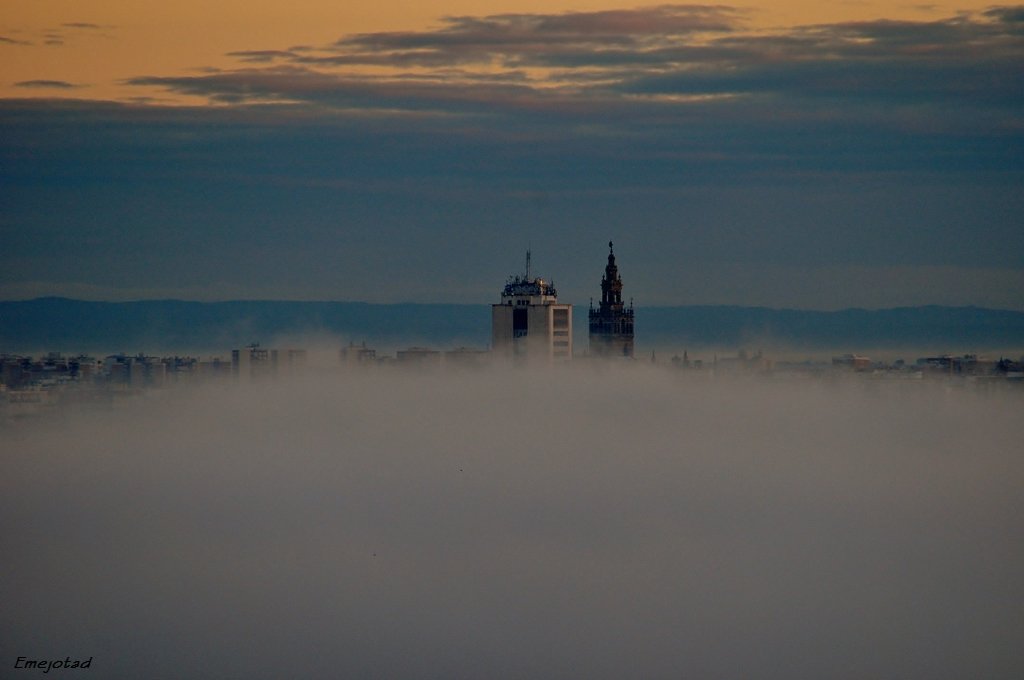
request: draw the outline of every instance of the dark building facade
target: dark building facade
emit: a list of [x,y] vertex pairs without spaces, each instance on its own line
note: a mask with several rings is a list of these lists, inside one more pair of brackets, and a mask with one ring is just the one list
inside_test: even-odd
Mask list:
[[607,357],[625,357],[632,358],[634,354],[634,310],[631,302],[628,308],[622,303],[622,280],[618,273],[612,242],[610,240],[608,262],[601,282],[602,296],[599,307],[595,309],[592,301],[589,313],[589,351],[592,356]]

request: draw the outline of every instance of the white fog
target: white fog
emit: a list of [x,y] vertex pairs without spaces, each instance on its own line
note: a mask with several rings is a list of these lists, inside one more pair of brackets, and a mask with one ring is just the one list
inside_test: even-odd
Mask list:
[[[0,657],[94,656],[89,678],[825,678],[922,680],[1020,678],[1024,672],[1024,454],[1020,391],[984,393],[927,381],[705,379],[640,366],[634,369],[434,373],[353,370],[246,385],[224,383],[147,393],[116,405],[45,422],[10,423],[1,429],[0,522],[4,558],[0,589]],[[53,670],[58,678],[87,674]]]

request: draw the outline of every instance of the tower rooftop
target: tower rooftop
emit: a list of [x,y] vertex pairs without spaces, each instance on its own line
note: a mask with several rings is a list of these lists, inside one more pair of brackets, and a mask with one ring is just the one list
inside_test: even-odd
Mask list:
[[553,285],[541,278],[529,279],[523,276],[511,276],[507,282],[502,293],[502,298],[520,296],[542,296],[557,297],[557,292]]
[[506,298],[521,297],[541,298],[546,302],[555,302],[558,294],[552,283],[541,278],[531,276],[531,253],[528,249],[526,256],[526,274],[509,276],[501,295],[503,302]]

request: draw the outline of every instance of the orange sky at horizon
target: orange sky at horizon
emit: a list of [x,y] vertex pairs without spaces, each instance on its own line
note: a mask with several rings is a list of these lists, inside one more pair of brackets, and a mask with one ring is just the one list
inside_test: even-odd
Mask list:
[[[556,7],[546,0],[497,0],[485,4],[468,0],[423,1],[391,0],[340,3],[328,0],[302,0],[296,3],[256,3],[242,0],[151,2],[132,0],[98,0],[86,6],[74,0],[48,0],[7,7],[0,24],[0,98],[55,97],[125,100],[149,94],[166,103],[199,103],[198,98],[170,95],[164,91],[122,84],[125,79],[141,76],[171,76],[195,74],[206,68],[238,68],[239,60],[225,55],[231,51],[285,49],[297,45],[324,45],[347,35],[377,31],[420,30],[438,26],[443,17],[457,15],[481,16],[506,13],[553,13],[635,8],[663,3],[631,3],[620,0],[562,0]],[[732,4],[748,11],[751,28],[768,30],[799,25],[878,19],[934,20],[988,7],[995,3],[963,0],[922,5],[863,1],[831,3],[808,0],[759,1]],[[27,81],[64,81],[77,87],[20,87],[15,84]]]

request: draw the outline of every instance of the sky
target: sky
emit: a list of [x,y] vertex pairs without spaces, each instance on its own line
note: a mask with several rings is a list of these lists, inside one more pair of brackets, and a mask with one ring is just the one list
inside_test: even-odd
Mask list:
[[95,401],[40,421],[0,422],[5,445],[0,483],[0,533],[6,546],[0,589],[0,657],[93,659],[90,677],[229,678],[719,678],[879,680],[1018,680],[1024,670],[1024,543],[1024,469],[1019,452],[1020,391],[952,389],[945,381],[741,380],[641,366],[513,372],[323,374],[277,382],[155,390],[104,409]]
[[535,272],[555,281],[561,300],[581,305],[597,295],[609,239],[615,242],[625,293],[640,305],[729,304],[822,309],[942,304],[1024,309],[1024,160],[1024,7],[970,2],[895,5],[877,2],[753,2],[731,5],[636,5],[618,2],[345,2],[41,2],[7,4],[0,22],[0,299],[53,295],[93,299],[292,299],[482,303],[496,301],[506,277],[523,269],[523,253],[531,248]]

